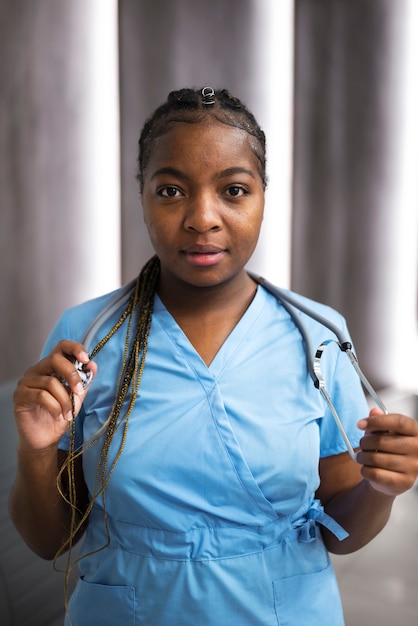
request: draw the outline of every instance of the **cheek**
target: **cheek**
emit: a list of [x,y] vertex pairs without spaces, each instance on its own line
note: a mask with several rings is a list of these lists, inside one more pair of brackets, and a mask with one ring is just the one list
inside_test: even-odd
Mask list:
[[166,218],[164,219],[156,219],[155,216],[151,219],[145,216],[145,222],[149,236],[154,248],[161,250],[164,246],[168,245],[173,241],[176,229],[172,221]]
[[240,225],[240,228],[236,229],[241,231],[241,237],[247,240],[256,240],[258,239],[263,219],[263,211],[258,211],[256,212],[252,211],[247,213]]
[[163,215],[157,210],[153,207],[149,208],[146,204],[143,210],[144,221],[149,233],[156,236],[165,229],[167,221],[167,215]]

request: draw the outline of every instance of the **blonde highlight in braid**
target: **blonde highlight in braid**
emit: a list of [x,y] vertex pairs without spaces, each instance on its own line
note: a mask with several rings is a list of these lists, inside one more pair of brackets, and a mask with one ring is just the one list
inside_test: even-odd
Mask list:
[[[155,255],[146,263],[138,277],[131,296],[125,309],[113,327],[91,352],[92,360],[126,322],[127,326],[122,364],[116,391],[115,400],[108,418],[93,437],[76,449],[75,444],[75,418],[71,423],[69,433],[69,448],[68,455],[58,474],[57,485],[59,493],[69,506],[71,514],[69,536],[55,555],[54,564],[59,556],[67,550],[67,560],[65,572],[65,609],[71,624],[68,608],[68,586],[71,569],[78,561],[92,553],[82,555],[73,564],[71,554],[75,539],[86,523],[96,501],[101,496],[107,541],[93,553],[106,549],[110,542],[110,534],[108,525],[105,492],[112,474],[125,446],[130,416],[135,404],[144,368],[151,325],[155,291],[160,273],[160,261]],[[77,502],[75,471],[76,460],[100,440],[103,441],[96,472],[94,491],[85,512],[80,511]],[[119,447],[109,467],[109,452],[114,435],[122,427],[122,435]],[[131,342],[135,315],[136,321],[133,338]],[[73,415],[75,414],[74,399],[72,395]]]

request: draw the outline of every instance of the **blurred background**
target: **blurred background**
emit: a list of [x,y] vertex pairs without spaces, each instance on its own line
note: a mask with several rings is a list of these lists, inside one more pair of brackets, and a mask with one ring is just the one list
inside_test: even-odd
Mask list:
[[[418,4],[417,0],[128,0],[0,0],[0,336],[3,353],[0,362],[0,395],[3,425],[0,473],[0,621],[3,626],[54,626],[62,622],[62,579],[22,546],[7,517],[7,493],[13,478],[15,437],[10,402],[15,381],[37,358],[50,329],[65,308],[115,288],[133,278],[152,253],[143,223],[138,188],[135,180],[138,136],[146,118],[171,90],[185,86],[225,87],[246,102],[267,134],[269,183],[263,232],[250,268],[274,282],[336,307],[346,316],[362,367],[393,409],[415,415],[418,390]],[[348,626],[418,623],[418,569],[412,556],[418,547],[416,490],[400,499],[389,527],[365,551],[337,563]]]

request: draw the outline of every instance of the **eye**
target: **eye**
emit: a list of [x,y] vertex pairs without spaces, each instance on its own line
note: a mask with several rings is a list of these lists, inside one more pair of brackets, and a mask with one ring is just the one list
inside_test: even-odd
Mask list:
[[248,191],[243,187],[239,185],[233,185],[229,187],[228,187],[226,191],[227,195],[233,198],[237,198],[248,194]]
[[177,197],[182,194],[181,193],[178,188],[177,188],[173,186],[164,186],[166,187],[162,187],[157,190],[157,194],[162,197],[169,198],[173,198]]

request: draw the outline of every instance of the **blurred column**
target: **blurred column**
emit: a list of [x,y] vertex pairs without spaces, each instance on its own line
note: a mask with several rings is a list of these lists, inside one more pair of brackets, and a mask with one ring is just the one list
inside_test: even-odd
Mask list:
[[418,31],[417,2],[405,0],[359,0],[352,2],[341,0],[296,0],[294,192],[292,283],[293,289],[338,308],[347,318],[363,368],[378,387],[396,385],[404,389],[418,390],[417,346],[418,184],[416,169],[418,153],[418,75],[416,68]]
[[0,188],[0,245],[1,253],[0,276],[1,283],[0,320],[2,355],[0,362],[0,382],[17,376],[36,359],[47,334],[65,307],[119,285],[119,178],[117,64],[117,1],[73,0],[66,2],[51,0],[16,0],[0,4],[0,33],[2,53],[0,57],[0,140],[1,149]]

